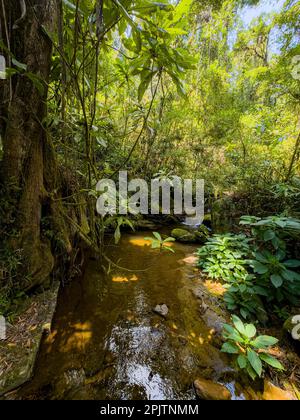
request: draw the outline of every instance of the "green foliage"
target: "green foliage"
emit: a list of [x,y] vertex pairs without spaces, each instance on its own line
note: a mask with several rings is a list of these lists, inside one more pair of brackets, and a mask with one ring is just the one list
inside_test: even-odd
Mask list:
[[240,223],[243,226],[251,229],[252,238],[242,235],[216,235],[207,242],[205,246],[198,251],[199,265],[211,278],[220,279],[225,283],[226,291],[224,298],[227,308],[231,311],[239,312],[244,319],[255,317],[262,322],[267,321],[266,306],[273,305],[299,304],[300,294],[300,276],[299,272],[300,260],[287,257],[288,249],[287,242],[293,237],[298,237],[300,230],[300,221],[292,218],[274,216],[262,219],[257,217],[243,216]]
[[224,300],[228,309],[232,312],[239,312],[244,319],[252,318],[256,318],[262,322],[266,321],[266,312],[261,298],[268,296],[268,292],[256,284],[255,276],[247,274],[243,278],[237,279],[225,284],[226,289],[227,289],[224,295]]
[[20,270],[19,270],[23,263],[22,258],[22,250],[13,251],[6,245],[1,249],[0,254],[0,315],[3,315],[7,317],[7,319],[12,320],[15,310],[18,306],[21,300],[25,297],[24,293],[20,289],[20,284],[18,276],[20,275]]
[[223,336],[226,341],[222,348],[223,352],[235,355],[237,365],[241,370],[245,370],[252,380],[261,377],[267,367],[270,367],[280,371],[285,370],[281,363],[267,352],[271,347],[278,343],[277,339],[273,337],[264,335],[258,336],[256,328],[253,324],[244,324],[238,316],[233,315],[232,318],[233,326],[226,324],[224,326]]
[[104,221],[105,228],[108,228],[113,227],[114,231],[114,234],[115,244],[118,244],[121,238],[121,227],[128,227],[133,231],[135,231],[134,225],[132,221],[127,217],[123,216],[110,216]]
[[266,243],[270,242],[275,250],[285,250],[286,246],[285,240],[291,237],[300,238],[300,220],[295,219],[286,217],[275,216],[271,216],[263,219],[259,217],[243,216],[241,219],[240,224],[244,226],[248,226],[251,228],[252,234],[256,239],[258,246],[261,242]]
[[280,251],[273,253],[267,250],[263,251],[254,253],[254,260],[252,260],[250,264],[255,274],[257,274],[257,281],[260,286],[265,289],[268,296],[268,300],[272,300],[276,299],[280,304],[283,301],[290,301],[293,303],[297,304],[300,293],[300,274],[292,270],[291,268],[300,268],[300,260],[286,260],[284,251]]
[[158,232],[153,232],[153,237],[145,237],[144,239],[151,242],[151,248],[154,249],[158,249],[161,251],[165,250],[170,252],[175,253],[174,249],[169,245],[171,241],[172,242],[175,242],[175,239],[171,237],[164,239],[161,236]]
[[245,226],[249,226],[255,239],[256,246],[252,254],[252,258],[249,262],[251,267],[257,278],[256,282],[259,287],[265,291],[268,301],[276,301],[281,304],[284,302],[289,302],[297,304],[300,296],[300,274],[296,271],[300,266],[300,260],[287,258],[287,241],[293,237],[296,238],[300,236],[300,221],[296,219],[283,217],[278,217],[274,216],[263,219],[255,217],[241,217],[241,224]]
[[232,281],[244,279],[247,272],[246,268],[247,262],[245,259],[249,254],[249,239],[243,234],[239,235],[227,234],[225,235],[215,235],[206,242],[205,246],[199,249],[197,253],[199,260],[199,267],[213,279],[221,279],[224,281]]

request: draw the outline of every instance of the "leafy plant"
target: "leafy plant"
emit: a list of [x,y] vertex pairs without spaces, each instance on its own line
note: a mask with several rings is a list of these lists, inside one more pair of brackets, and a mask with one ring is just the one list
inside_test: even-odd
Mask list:
[[291,314],[289,308],[285,306],[286,307],[280,307],[275,305],[273,308],[274,313],[276,314],[278,318],[285,322],[290,316]]
[[290,268],[300,268],[300,260],[286,260],[284,251],[280,250],[275,253],[271,253],[268,249],[263,251],[254,253],[255,259],[251,260],[250,264],[254,271],[258,276],[258,282],[264,290],[268,290],[268,299],[271,300],[275,299],[279,302],[281,302],[285,299],[297,303],[297,298],[295,301],[295,296],[300,296],[300,274]]
[[199,260],[198,264],[212,279],[221,279],[226,282],[235,279],[243,279],[247,273],[247,269],[246,268],[247,262],[245,258],[249,255],[250,250],[249,245],[249,239],[244,235],[224,234],[226,235],[215,235],[207,241],[205,246],[199,249],[197,253]]
[[300,295],[300,275],[297,271],[300,266],[300,260],[288,258],[289,251],[287,245],[287,241],[291,235],[297,236],[300,231],[300,220],[284,217],[268,217],[264,219],[250,216],[245,216],[241,218],[240,224],[251,228],[252,238],[241,235],[215,235],[198,251],[199,265],[211,278],[224,280],[227,291],[224,296],[225,303],[230,311],[237,311],[245,319],[256,316],[261,322],[267,321],[265,307],[271,303],[276,302],[282,304],[287,303],[298,304]]
[[158,232],[153,232],[154,239],[153,237],[146,237],[143,239],[150,241],[151,243],[151,248],[154,249],[159,249],[160,251],[165,250],[175,253],[175,252],[168,244],[171,242],[175,242],[175,239],[171,237],[164,239],[161,236]]
[[285,238],[293,236],[300,236],[300,220],[286,217],[273,216],[262,219],[262,218],[251,216],[242,216],[240,222],[241,225],[247,225],[251,228],[252,234],[258,242],[261,241],[266,244],[270,242],[275,250],[282,249],[286,249]]
[[246,371],[247,373],[253,380],[262,376],[266,367],[271,367],[281,371],[285,369],[279,361],[268,353],[268,350],[273,346],[278,343],[277,339],[273,337],[265,335],[257,336],[257,332],[256,327],[252,324],[244,324],[238,316],[232,316],[233,326],[228,324],[224,324],[223,336],[226,341],[222,347],[222,352],[232,354],[236,356],[236,362],[239,368]]
[[259,286],[255,285],[255,276],[246,274],[243,279],[234,281],[225,285],[227,290],[224,296],[224,300],[227,306],[228,310],[236,312],[238,311],[243,318],[247,319],[251,317],[256,317],[262,322],[266,320],[266,313],[261,297],[264,296],[268,296],[268,293],[264,289]]

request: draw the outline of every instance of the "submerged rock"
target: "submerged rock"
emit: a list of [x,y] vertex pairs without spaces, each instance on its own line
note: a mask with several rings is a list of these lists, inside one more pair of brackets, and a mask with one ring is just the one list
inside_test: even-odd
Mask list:
[[263,400],[295,400],[294,396],[288,391],[282,390],[281,388],[277,387],[269,381],[265,380],[264,385],[264,390],[263,397],[262,395]]
[[231,394],[229,390],[225,387],[219,384],[212,381],[201,378],[202,379],[197,379],[194,383],[194,387],[198,398],[204,400],[231,400]]
[[172,230],[171,235],[174,238],[179,242],[186,243],[195,243],[204,244],[207,240],[210,234],[208,229],[206,226],[202,225],[197,228],[198,229],[192,230],[190,230],[182,228],[177,228]]
[[165,316],[166,318],[169,312],[169,309],[167,305],[165,304],[161,304],[163,305],[157,305],[153,310],[155,313],[165,318]]
[[188,243],[196,243],[197,241],[196,235],[195,234],[190,232],[187,230],[179,228],[172,230],[171,235],[174,238],[179,242]]
[[67,393],[76,389],[85,384],[86,377],[83,369],[78,370],[76,369],[70,369],[72,370],[65,371],[62,376],[54,385],[55,391],[54,396],[55,394],[55,398],[60,399],[64,397]]

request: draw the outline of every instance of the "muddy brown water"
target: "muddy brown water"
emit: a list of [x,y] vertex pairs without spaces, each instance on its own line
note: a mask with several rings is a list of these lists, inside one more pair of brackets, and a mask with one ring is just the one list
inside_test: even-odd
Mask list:
[[[199,314],[199,302],[193,293],[199,276],[195,271],[193,254],[196,246],[173,244],[174,254],[151,249],[150,244],[143,238],[150,233],[140,233],[133,235],[125,235],[118,246],[111,244],[107,247],[109,258],[120,267],[111,264],[105,275],[96,260],[89,260],[81,279],[73,282],[61,289],[52,331],[43,341],[32,381],[21,390],[21,397],[27,399],[124,399],[165,400],[194,399],[195,395],[192,384],[199,376],[218,381],[226,385],[231,391],[234,399],[241,398],[235,395],[234,384],[221,378],[230,370],[227,358],[213,345],[211,326],[206,325]],[[160,304],[166,304],[170,310],[166,319],[154,313],[153,308]]]

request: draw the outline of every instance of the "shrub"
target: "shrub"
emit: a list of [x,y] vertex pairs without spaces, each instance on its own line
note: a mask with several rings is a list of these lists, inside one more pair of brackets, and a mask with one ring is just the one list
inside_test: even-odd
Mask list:
[[249,245],[249,239],[244,235],[224,234],[226,235],[215,235],[206,242],[205,246],[199,249],[197,253],[199,260],[199,265],[212,279],[221,279],[226,282],[231,279],[242,279],[247,273],[247,263],[245,259],[249,254],[250,250]]
[[224,300],[227,306],[228,310],[235,312],[239,312],[244,319],[247,319],[251,317],[257,317],[263,323],[267,318],[266,312],[261,298],[262,296],[266,296],[268,295],[266,291],[255,284],[255,277],[252,275],[246,274],[242,280],[238,281],[234,281],[226,284],[225,286],[227,290],[224,296]]
[[224,326],[223,336],[226,341],[222,348],[222,352],[235,355],[237,364],[240,369],[245,370],[250,377],[254,380],[258,377],[261,377],[267,367],[271,367],[281,371],[285,369],[278,360],[267,353],[268,349],[278,343],[277,339],[273,337],[264,335],[258,336],[256,328],[253,324],[245,324],[236,316],[232,316],[233,326],[226,324]]
[[154,249],[159,249],[160,251],[165,250],[169,251],[170,252],[175,253],[175,252],[169,245],[170,242],[175,242],[175,239],[171,237],[164,239],[161,236],[158,232],[153,232],[153,237],[147,237],[143,239],[147,240],[151,242],[151,248]]
[[298,238],[300,234],[300,221],[292,218],[272,216],[264,219],[250,216],[242,216],[240,224],[250,229],[252,237],[248,237],[244,234],[236,235],[229,234],[225,235],[215,235],[198,251],[199,261],[199,267],[213,279],[220,279],[224,281],[227,291],[224,297],[227,307],[231,311],[238,311],[243,318],[257,317],[261,322],[266,320],[265,306],[278,304],[282,306],[288,303],[298,305],[300,294],[300,275],[297,271],[300,266],[300,260],[293,259],[287,245],[288,241],[292,238]]

